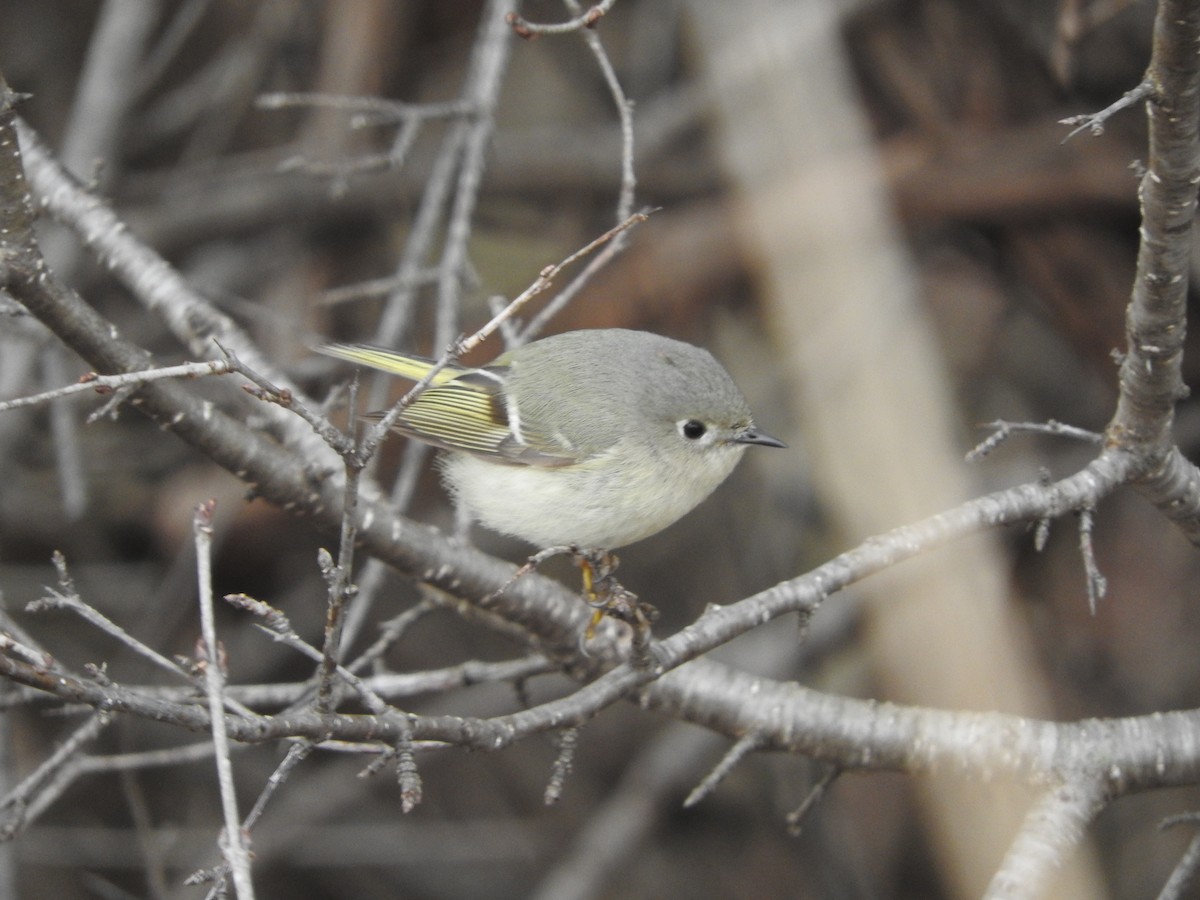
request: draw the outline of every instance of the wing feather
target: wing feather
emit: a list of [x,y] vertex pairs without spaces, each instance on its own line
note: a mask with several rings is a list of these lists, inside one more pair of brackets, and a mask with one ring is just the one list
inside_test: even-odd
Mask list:
[[[552,467],[568,465],[578,462],[580,457],[570,447],[548,435],[534,423],[521,421],[520,438],[513,430],[504,391],[505,366],[478,369],[449,365],[436,374],[430,384],[404,410],[394,426],[397,431],[441,449],[469,453],[498,463]],[[423,379],[435,363],[429,359],[369,345],[330,344],[317,348],[324,354],[416,381]],[[367,418],[380,419],[384,412],[369,413]]]

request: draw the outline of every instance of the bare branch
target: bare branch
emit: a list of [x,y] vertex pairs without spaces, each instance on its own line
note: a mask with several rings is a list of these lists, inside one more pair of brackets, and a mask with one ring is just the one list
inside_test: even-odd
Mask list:
[[223,654],[218,645],[214,620],[211,575],[211,548],[213,500],[197,506],[194,522],[201,624],[205,655],[204,666],[210,725],[225,825],[221,842],[223,854],[228,863],[239,900],[253,900],[254,892],[251,878],[249,853],[238,810],[224,714],[224,685],[225,679]]
[[803,821],[822,799],[829,787],[843,772],[840,768],[834,767],[824,774],[811,789],[797,808],[791,811],[786,818],[789,833],[794,836],[798,836],[802,831]]
[[[1120,366],[1120,391],[1117,408],[1106,434],[1108,442],[1138,455],[1140,490],[1179,525],[1191,541],[1200,545],[1200,517],[1194,513],[1195,498],[1200,495],[1200,473],[1179,459],[1171,439],[1175,404],[1188,393],[1181,374],[1189,267],[1200,170],[1200,109],[1194,101],[1200,90],[1200,8],[1184,0],[1161,0],[1156,17],[1152,57],[1146,80],[1153,87],[1147,105],[1149,128],[1149,159],[1140,190],[1143,217],[1136,276],[1126,318],[1129,343]],[[1183,490],[1174,476],[1186,468],[1186,486]],[[1179,510],[1184,497],[1189,499],[1187,513]]]
[[1096,560],[1092,538],[1094,519],[1094,511],[1086,506],[1079,515],[1080,549],[1085,569],[1089,607],[1091,613],[1095,615],[1097,604],[1104,596],[1107,590],[1107,580],[1101,572]]
[[543,796],[544,805],[554,805],[560,800],[564,789],[566,780],[572,770],[576,751],[578,747],[579,729],[573,726],[558,733],[556,741],[558,751],[550,778]]
[[1065,856],[1079,845],[1090,822],[1103,807],[1107,798],[1103,784],[1096,780],[1084,781],[1080,780],[1064,784],[1045,793],[1030,811],[1022,828],[992,881],[985,896],[989,900],[1046,897],[1051,876],[1061,866]]
[[227,360],[214,360],[206,362],[189,363],[116,375],[99,375],[94,372],[87,373],[76,383],[38,394],[0,402],[0,412],[24,407],[40,405],[51,401],[86,392],[106,394],[117,389],[141,385],[163,379],[202,377],[208,375],[222,375],[234,370]]
[[260,108],[274,110],[301,107],[318,107],[353,113],[362,120],[361,124],[390,123],[414,120],[438,119],[469,115],[475,110],[467,101],[453,101],[445,103],[412,104],[376,97],[351,96],[298,92],[276,92],[261,95],[255,102]]
[[989,454],[1015,433],[1036,433],[1060,436],[1097,444],[1102,441],[1103,436],[1097,433],[1051,420],[1044,423],[1021,423],[996,420],[980,427],[992,428],[994,433],[967,453],[965,458],[969,462],[976,462]]
[[709,795],[736,767],[746,757],[760,749],[763,743],[762,735],[751,731],[738,740],[729,750],[719,763],[693,790],[684,801],[683,806],[687,808],[698,804]]
[[[542,34],[562,34],[583,29],[593,29],[602,17],[612,8],[617,0],[602,0],[566,22],[554,24],[540,24],[531,22],[514,12],[507,13],[506,21],[518,36],[528,39]],[[577,9],[577,4],[571,4]]]
[[1064,143],[1087,129],[1094,136],[1103,135],[1106,121],[1120,111],[1151,97],[1154,92],[1154,87],[1151,81],[1145,80],[1104,109],[1095,113],[1068,117],[1060,120],[1060,124],[1077,126],[1063,139]]

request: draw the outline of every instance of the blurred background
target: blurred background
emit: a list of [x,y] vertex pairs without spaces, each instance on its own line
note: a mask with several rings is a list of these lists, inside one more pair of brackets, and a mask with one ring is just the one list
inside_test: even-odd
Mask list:
[[[880,0],[871,3],[620,0],[595,28],[634,110],[636,205],[661,207],[547,330],[616,326],[652,330],[711,348],[745,391],[761,427],[788,440],[790,450],[750,455],[726,485],[681,524],[622,552],[622,582],[660,610],[659,636],[688,624],[710,603],[729,603],[800,573],[867,538],[987,491],[1075,470],[1096,452],[1092,444],[1018,436],[977,464],[963,461],[987,422],[1055,419],[1100,432],[1111,414],[1138,237],[1137,160],[1146,158],[1144,114],[1135,108],[1068,142],[1062,117],[1100,109],[1137,84],[1148,62],[1153,4],[1110,0]],[[461,98],[487,5],[475,2],[268,0],[0,0],[0,69],[13,89],[33,95],[20,112],[83,181],[94,184],[124,220],[318,398],[346,377],[307,349],[320,340],[372,340],[388,301],[414,222],[458,115],[431,119],[414,132],[330,106],[258,104],[270,92],[316,92],[439,105]],[[751,756],[706,801],[684,811],[681,801],[727,749],[724,740],[624,705],[588,724],[561,801],[541,804],[556,748],[545,738],[493,754],[424,753],[424,803],[404,817],[391,776],[357,779],[364,758],[318,753],[294,775],[253,836],[256,880],[264,897],[976,897],[1002,856],[1026,801],[1007,787],[873,772],[841,776],[790,836],[785,820],[827,771],[800,758]],[[1193,548],[1134,495],[1123,492],[1098,510],[1095,543],[1109,593],[1090,613],[1074,521],[1056,522],[1042,553],[1024,528],[980,537],[831,598],[804,631],[785,619],[723,650],[731,664],[845,695],[1059,718],[1130,715],[1197,705],[1198,566]],[[315,552],[332,538],[246,494],[245,486],[130,410],[85,425],[98,399],[0,414],[0,588],[6,608],[68,665],[108,662],[111,677],[131,685],[158,677],[145,664],[64,614],[22,614],[55,578],[49,555],[63,551],[85,599],[161,653],[191,655],[197,636],[190,524],[196,502],[218,498],[216,591],[248,593],[283,609],[303,636],[318,640],[325,601]],[[616,224],[622,141],[615,102],[580,34],[511,39],[470,235],[454,330],[470,332],[490,317],[489,296],[515,297],[539,272]],[[181,877],[214,862],[219,803],[209,762],[82,779],[10,846],[22,896],[192,896]],[[1197,802],[1192,790],[1127,798],[1103,814],[1058,896],[1142,897],[1158,891],[1189,835],[1156,830],[1160,818]],[[43,247],[65,280],[163,363],[189,358],[183,349],[70,235],[46,223]],[[0,397],[19,396],[73,381],[88,368],[7,304],[0,319]],[[444,611],[425,617],[385,660],[401,672],[517,656],[514,643]],[[306,677],[309,665],[222,610],[231,681],[269,684]],[[20,778],[65,735],[63,717],[12,710],[7,765]],[[413,287],[397,343],[436,355],[437,285],[427,276]],[[515,691],[485,686],[413,701],[414,712],[488,714],[515,708]],[[120,721],[91,750],[101,754],[179,745],[181,735],[140,721]],[[234,756],[242,798],[253,798],[284,751],[256,746]],[[410,504],[411,516],[449,529],[453,518],[428,464]],[[410,580],[392,572],[373,609],[380,621],[410,608],[420,595]],[[1196,408],[1181,407],[1178,439],[1189,456],[1200,437]],[[479,546],[516,562],[529,548],[476,530]],[[214,384],[194,387],[253,418],[253,402]],[[560,3],[528,2],[519,11],[534,22],[567,18]],[[379,475],[393,478],[406,451],[399,438],[388,445]],[[527,685],[535,700],[567,688],[549,676]],[[419,263],[428,270],[451,239],[440,230]],[[501,352],[494,337],[471,361]]]

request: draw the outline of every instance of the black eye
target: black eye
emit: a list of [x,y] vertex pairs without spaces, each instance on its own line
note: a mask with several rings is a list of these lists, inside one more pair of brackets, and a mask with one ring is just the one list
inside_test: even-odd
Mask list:
[[707,429],[704,423],[698,420],[691,419],[682,423],[681,428],[681,432],[685,438],[692,440],[696,440],[702,437],[706,433]]

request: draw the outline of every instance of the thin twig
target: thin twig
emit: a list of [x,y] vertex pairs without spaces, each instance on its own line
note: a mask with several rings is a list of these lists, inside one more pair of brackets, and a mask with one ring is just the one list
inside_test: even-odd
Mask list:
[[398,171],[403,166],[408,145],[404,144],[400,153],[392,151],[366,155],[344,160],[325,161],[312,159],[302,155],[294,155],[281,160],[277,168],[280,173],[299,173],[313,178],[326,179],[332,182],[328,192],[333,200],[340,200],[345,197],[351,186],[351,179],[356,176]]
[[86,392],[93,392],[97,394],[107,394],[117,389],[134,386],[165,379],[199,377],[209,375],[223,375],[235,370],[228,360],[214,360],[206,362],[190,363],[117,375],[99,375],[93,372],[87,373],[76,383],[33,395],[0,402],[0,412],[25,407],[39,405],[68,396]]
[[743,759],[763,746],[763,738],[758,732],[749,732],[736,742],[712,770],[689,794],[682,804],[685,809],[696,805],[709,795],[733,770]]
[[442,103],[414,104],[374,97],[354,96],[297,92],[277,92],[259,95],[254,104],[260,109],[275,110],[291,108],[324,108],[349,112],[378,122],[389,123],[413,119],[433,119],[450,118],[470,114],[473,110],[469,102],[459,100]]
[[800,835],[803,821],[809,813],[823,797],[831,784],[840,776],[843,770],[839,767],[834,767],[821,777],[801,802],[799,806],[787,815],[786,820],[788,831],[793,837]]
[[309,407],[290,389],[278,387],[239,359],[232,351],[214,338],[214,342],[225,358],[223,363],[229,371],[242,375],[252,381],[252,386],[243,385],[243,389],[249,394],[260,400],[285,408],[293,412],[304,421],[324,440],[326,444],[345,459],[355,451],[352,440],[332,425],[327,418]]
[[[522,330],[511,335],[505,344],[511,349],[531,340],[573,299],[601,268],[608,264],[625,246],[625,229],[629,227],[636,185],[632,105],[627,98],[598,35],[591,30],[612,5],[613,0],[606,0],[584,11],[575,0],[563,0],[576,17],[568,22],[555,25],[539,25],[526,20],[514,12],[508,14],[507,21],[518,35],[527,38],[540,34],[561,34],[582,29],[586,43],[596,59],[617,109],[622,134],[621,185],[618,197],[617,220],[623,224],[596,243],[614,238],[602,252],[593,258],[580,274]],[[483,338],[491,334],[498,325],[504,325],[525,302],[549,286],[536,281],[534,286],[507,308],[498,313],[483,331]]]
[[1028,422],[1011,422],[1004,420],[995,420],[989,423],[984,423],[980,427],[993,429],[994,433],[976,446],[966,454],[966,461],[975,462],[987,456],[1012,435],[1018,433],[1045,434],[1069,438],[1091,443],[1099,444],[1104,437],[1099,433],[1069,425],[1051,419],[1044,423]]
[[344,161],[319,161],[300,155],[290,156],[278,165],[279,172],[299,172],[315,177],[332,179],[332,195],[337,199],[345,195],[353,176],[373,172],[397,170],[403,166],[425,123],[430,120],[470,115],[474,108],[471,103],[464,101],[436,104],[410,104],[373,97],[347,96],[312,93],[274,93],[260,96],[256,104],[263,109],[279,109],[291,107],[318,107],[352,112],[350,127],[356,129],[383,124],[399,124],[399,130],[388,151]]
[[[343,666],[337,664],[332,671],[356,692],[368,710],[383,722],[398,729],[400,735],[394,748],[403,812],[408,813],[419,804],[422,797],[421,779],[415,762],[411,726],[405,714],[389,705],[361,679]],[[266,622],[265,630],[297,651],[325,666],[329,656],[327,640],[325,652],[319,651],[305,642],[294,632],[286,616],[281,611],[245,595],[229,595],[225,599],[264,618]],[[317,711],[331,709],[336,693],[323,679],[318,692]]]
[[316,704],[318,711],[325,712],[331,711],[336,707],[335,676],[340,663],[342,648],[341,640],[347,602],[352,598],[355,589],[351,579],[352,575],[357,527],[358,486],[362,468],[349,460],[346,465],[341,528],[338,557],[335,565],[325,549],[321,551],[321,568],[328,587],[323,649]]
[[357,673],[382,657],[404,634],[407,630],[438,607],[429,599],[423,599],[406,611],[383,623],[380,627],[380,634],[376,641],[363,652],[360,656],[347,666],[348,671]]
[[563,34],[582,29],[593,29],[598,22],[611,8],[617,0],[602,0],[564,23],[542,24],[531,22],[515,12],[510,12],[506,17],[506,22],[518,36],[528,39],[541,35]]
[[1091,507],[1084,507],[1079,514],[1080,549],[1085,569],[1088,602],[1091,614],[1095,616],[1098,602],[1105,596],[1107,589],[1107,580],[1100,570],[1095,555],[1093,543],[1094,512]]
[[291,745],[285,757],[272,773],[243,823],[243,828],[247,831],[252,830],[262,815],[269,801],[290,775],[297,765],[309,755],[314,745],[306,741],[300,741]]
[[[310,753],[314,745],[308,741],[297,741],[290,746],[288,752],[270,776],[242,824],[242,830],[247,834],[251,832],[258,822],[270,801],[292,772]],[[228,861],[217,866],[194,873],[185,880],[185,884],[190,885],[213,882],[213,887],[207,898],[223,897],[224,882],[230,871]]]
[[557,734],[556,743],[558,752],[552,770],[551,775],[543,795],[543,803],[548,806],[556,804],[561,798],[566,779],[572,771],[579,738],[579,727],[565,728]]
[[[519,332],[511,318],[505,318],[500,323],[499,329],[502,342],[507,349],[518,346]],[[507,304],[506,298],[502,295],[492,295],[487,298],[488,307],[492,316],[499,316]]]
[[64,609],[74,613],[97,629],[111,637],[160,668],[195,685],[195,680],[180,665],[139,641],[118,625],[81,599],[69,574],[65,557],[58,551],[53,551],[52,562],[58,574],[58,590],[47,588],[48,595],[26,604],[26,611],[34,613],[52,609]]
[[1125,93],[1122,97],[1099,112],[1073,116],[1059,120],[1060,124],[1077,126],[1061,141],[1065,143],[1085,130],[1090,130],[1093,136],[1098,136],[1103,134],[1106,121],[1118,112],[1154,95],[1154,84],[1148,79]]
[[[623,89],[599,36],[589,25],[582,33],[585,41],[596,59],[617,110],[622,136],[621,167],[622,175],[616,215],[617,222],[623,221],[632,213],[636,186],[636,177],[634,167],[634,141],[633,108]],[[584,19],[594,15],[593,22],[608,10],[600,4],[583,13],[577,0],[563,0],[568,8]],[[619,236],[614,243],[614,254],[623,248],[624,236]]]
[[[267,624],[260,627],[273,637],[310,659],[322,664],[327,655],[301,639],[292,628],[288,619],[282,612],[261,601],[256,600],[244,594],[226,595],[225,601],[262,617]],[[340,664],[334,667],[333,673],[355,691],[370,712],[381,717],[404,716],[401,712],[393,708],[374,691],[365,681]],[[328,692],[331,697],[334,693],[331,687]]]
[[229,864],[238,900],[253,900],[254,894],[250,871],[249,854],[238,811],[224,711],[224,669],[216,634],[212,595],[211,564],[212,523],[215,501],[210,500],[197,505],[194,522],[201,628],[205,649],[205,678],[211,731],[224,820],[224,834],[221,842],[223,855]]

